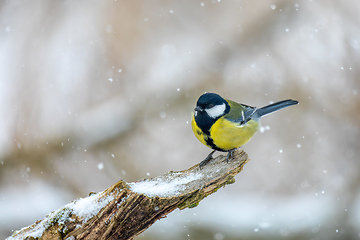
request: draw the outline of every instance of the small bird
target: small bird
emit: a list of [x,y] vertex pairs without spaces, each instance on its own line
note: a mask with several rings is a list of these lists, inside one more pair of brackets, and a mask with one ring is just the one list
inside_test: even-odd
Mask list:
[[259,121],[261,117],[283,108],[298,104],[298,101],[292,100],[284,100],[259,108],[249,106],[237,103],[233,101],[224,99],[219,95],[215,93],[205,93],[199,97],[192,118],[192,129],[196,137],[199,141],[213,150],[200,164],[200,168],[207,164],[213,157],[212,157],[215,151],[229,152],[226,158],[227,162],[231,158],[234,151],[249,141],[259,129]]

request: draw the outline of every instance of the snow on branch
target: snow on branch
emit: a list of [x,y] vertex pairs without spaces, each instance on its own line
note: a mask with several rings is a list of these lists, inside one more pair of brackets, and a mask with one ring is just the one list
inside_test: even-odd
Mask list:
[[164,217],[177,208],[182,209],[196,207],[202,199],[215,192],[221,187],[235,182],[234,178],[242,169],[244,165],[250,160],[244,150],[237,150],[227,163],[224,156],[219,156],[200,169],[198,164],[186,170],[178,172],[171,171],[161,176],[149,179],[145,179],[130,183],[120,181],[104,191],[74,201],[51,213],[41,220],[16,232],[6,240],[25,239],[65,239],[69,240],[78,239],[132,239],[149,227],[156,221]]

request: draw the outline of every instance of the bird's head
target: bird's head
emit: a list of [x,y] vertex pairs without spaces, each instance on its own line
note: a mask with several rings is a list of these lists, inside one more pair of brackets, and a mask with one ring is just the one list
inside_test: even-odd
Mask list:
[[194,110],[195,110],[195,117],[199,116],[199,115],[203,116],[207,116],[213,119],[217,119],[222,116],[229,112],[230,108],[229,105],[225,99],[224,99],[219,95],[215,93],[205,93],[198,98],[197,104]]

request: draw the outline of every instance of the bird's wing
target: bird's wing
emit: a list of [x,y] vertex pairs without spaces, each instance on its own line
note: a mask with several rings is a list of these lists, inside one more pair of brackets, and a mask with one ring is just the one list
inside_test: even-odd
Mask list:
[[255,112],[256,112],[257,108],[249,106],[243,104],[239,104],[233,101],[229,100],[227,100],[227,101],[230,106],[230,112],[225,115],[225,118],[238,123],[241,125],[242,125],[249,121]]

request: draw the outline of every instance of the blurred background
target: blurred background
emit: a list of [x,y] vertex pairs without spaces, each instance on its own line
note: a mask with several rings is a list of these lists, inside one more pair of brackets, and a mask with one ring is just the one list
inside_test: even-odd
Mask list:
[[105,189],[121,179],[129,182],[148,177],[155,177],[171,170],[176,171],[186,169],[200,162],[210,151],[194,137],[190,124],[190,117],[198,97],[205,92],[216,92],[226,98],[253,106],[262,106],[274,101],[291,98],[298,100],[300,104],[263,118],[261,131],[243,148],[252,160],[236,178],[236,182],[203,200],[197,208],[173,211],[167,218],[157,222],[137,238],[142,240],[159,239],[360,239],[360,233],[360,92],[360,2],[355,0],[343,1],[310,0],[304,1],[275,0],[203,1],[46,1],[42,0],[26,1],[14,0],[0,2],[0,238],[4,238],[73,200]]

